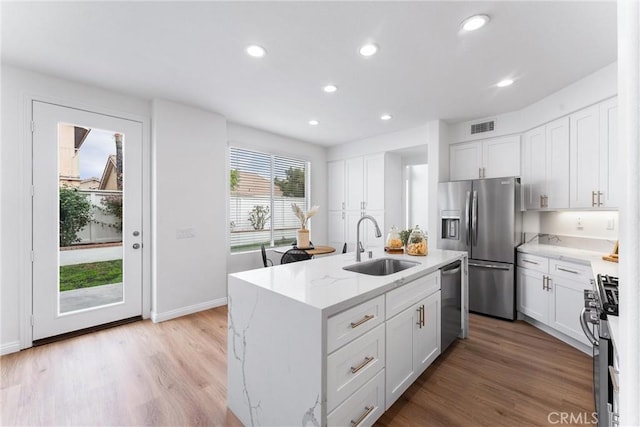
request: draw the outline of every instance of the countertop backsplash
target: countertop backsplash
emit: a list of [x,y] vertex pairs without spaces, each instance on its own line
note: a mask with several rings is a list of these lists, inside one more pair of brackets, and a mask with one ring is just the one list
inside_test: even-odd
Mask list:
[[524,243],[534,243],[572,248],[604,253],[602,255],[612,253],[616,243],[616,240],[583,237],[551,234],[525,232]]

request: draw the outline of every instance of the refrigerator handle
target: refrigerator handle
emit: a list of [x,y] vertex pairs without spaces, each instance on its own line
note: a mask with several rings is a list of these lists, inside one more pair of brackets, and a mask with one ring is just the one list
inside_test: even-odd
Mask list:
[[476,245],[477,243],[478,236],[477,223],[477,213],[478,208],[477,191],[473,191],[472,214],[472,245]]
[[466,245],[469,246],[469,236],[471,231],[470,228],[470,203],[471,195],[469,191],[468,191],[466,195],[465,215],[466,235],[465,233],[466,241]]

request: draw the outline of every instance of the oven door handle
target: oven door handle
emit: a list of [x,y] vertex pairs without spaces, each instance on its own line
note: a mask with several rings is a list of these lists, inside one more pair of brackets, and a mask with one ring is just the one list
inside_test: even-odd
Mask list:
[[597,338],[593,335],[592,331],[590,330],[586,320],[585,317],[587,314],[586,308],[583,307],[581,311],[580,318],[580,324],[585,335],[589,340],[593,346],[599,346],[599,342]]

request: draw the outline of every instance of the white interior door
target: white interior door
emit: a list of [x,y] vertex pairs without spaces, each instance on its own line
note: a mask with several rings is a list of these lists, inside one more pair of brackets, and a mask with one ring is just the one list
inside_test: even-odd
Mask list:
[[142,124],[135,121],[34,101],[33,110],[33,340],[40,339],[132,317],[142,315]]

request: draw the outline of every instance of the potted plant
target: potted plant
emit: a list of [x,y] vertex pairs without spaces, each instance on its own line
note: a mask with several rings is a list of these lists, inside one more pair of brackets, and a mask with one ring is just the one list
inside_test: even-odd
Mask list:
[[296,204],[292,202],[291,206],[294,213],[299,220],[301,224],[301,228],[297,232],[297,247],[302,248],[306,248],[310,247],[310,242],[309,231],[306,227],[309,219],[318,212],[319,206],[315,205],[310,208],[306,213]]

